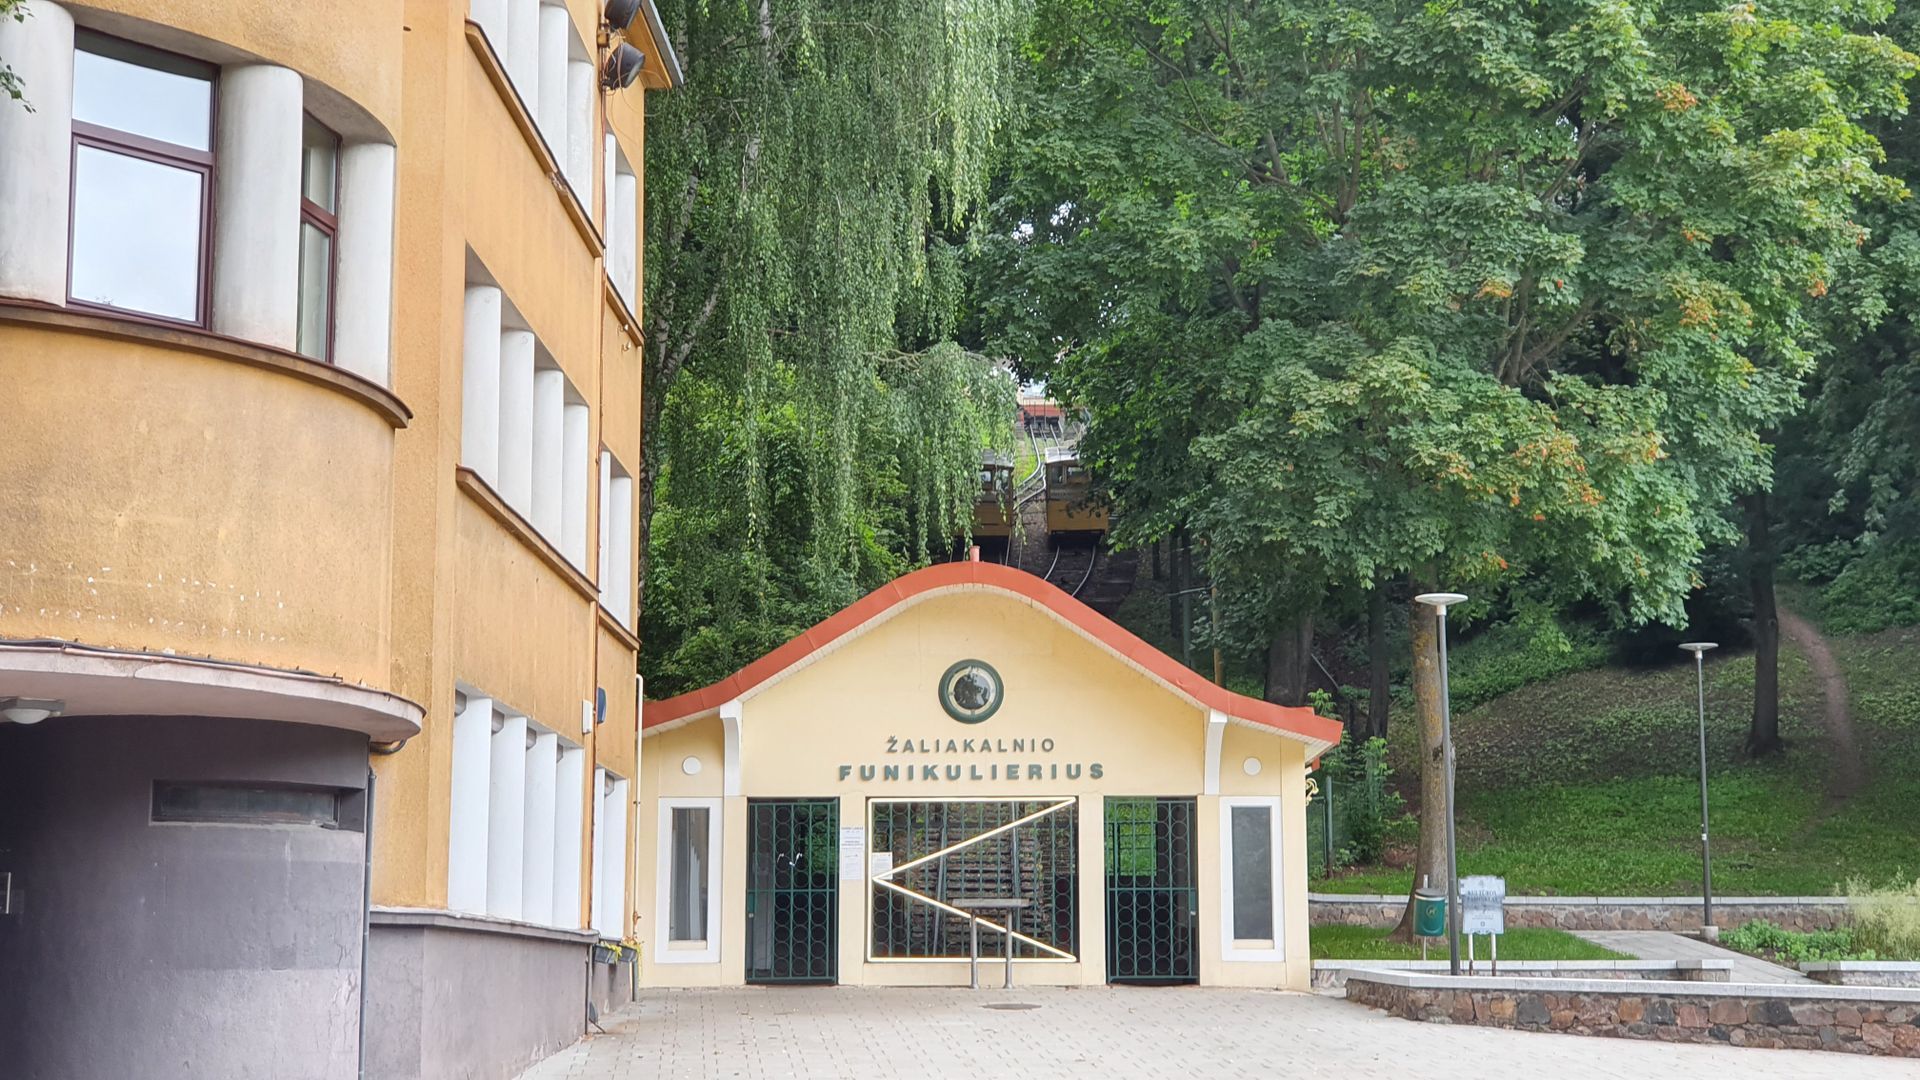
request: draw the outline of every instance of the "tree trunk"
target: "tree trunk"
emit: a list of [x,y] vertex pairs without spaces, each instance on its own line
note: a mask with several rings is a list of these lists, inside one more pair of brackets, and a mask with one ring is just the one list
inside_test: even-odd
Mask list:
[[[1188,587],[1188,576],[1180,556],[1180,540],[1183,530],[1176,530],[1169,538],[1168,558],[1172,580],[1172,589],[1169,595],[1168,630],[1171,649],[1179,650],[1183,637],[1182,618],[1185,608],[1184,590]],[[1183,664],[1188,659],[1182,655]]]
[[1770,536],[1768,499],[1765,492],[1756,492],[1742,499],[1746,510],[1749,554],[1749,583],[1754,612],[1753,627],[1755,650],[1754,699],[1750,730],[1746,742],[1746,751],[1751,756],[1758,757],[1779,753],[1784,747],[1779,732],[1778,658],[1780,637],[1775,589],[1775,555]]
[[1445,822],[1446,818],[1446,790],[1439,675],[1437,624],[1435,612],[1414,601],[1412,611],[1413,695],[1420,736],[1420,795],[1418,845],[1407,908],[1388,939],[1411,943],[1414,939],[1413,889],[1418,889],[1424,876],[1432,889],[1445,890],[1447,882]]
[[1368,738],[1383,738],[1387,737],[1390,702],[1390,668],[1387,647],[1387,631],[1386,583],[1384,578],[1376,581],[1369,598],[1368,627],[1369,694],[1367,724]]
[[1269,646],[1265,682],[1266,700],[1278,704],[1292,706],[1307,706],[1311,683],[1309,674],[1313,636],[1313,620],[1310,612],[1298,614],[1274,636]]

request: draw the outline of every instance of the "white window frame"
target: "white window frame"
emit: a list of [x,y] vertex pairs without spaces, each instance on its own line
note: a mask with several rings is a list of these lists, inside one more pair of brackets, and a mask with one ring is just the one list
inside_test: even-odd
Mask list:
[[[721,918],[722,879],[721,862],[725,850],[722,815],[723,799],[716,797],[663,798],[659,799],[656,888],[656,921],[655,962],[661,964],[719,963],[723,933]],[[672,817],[674,809],[705,809],[709,811],[707,874],[707,938],[700,947],[690,947],[688,942],[668,942],[672,891]]]
[[[1220,946],[1223,962],[1278,962],[1285,960],[1285,934],[1282,854],[1284,848],[1280,800],[1278,796],[1231,796],[1220,798]],[[1270,857],[1273,937],[1269,948],[1248,948],[1234,937],[1234,858],[1232,819],[1235,808],[1265,808],[1270,816]]]

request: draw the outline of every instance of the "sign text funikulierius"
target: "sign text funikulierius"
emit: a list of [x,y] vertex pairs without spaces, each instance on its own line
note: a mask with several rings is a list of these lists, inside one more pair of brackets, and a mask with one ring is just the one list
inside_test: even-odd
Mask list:
[[909,756],[912,760],[867,764],[841,764],[837,775],[842,782],[857,776],[862,782],[907,783],[1080,780],[1103,778],[1103,765],[1098,762],[1032,761],[1032,757],[1053,757],[1056,743],[1052,738],[925,738],[887,737],[884,753],[896,759]]

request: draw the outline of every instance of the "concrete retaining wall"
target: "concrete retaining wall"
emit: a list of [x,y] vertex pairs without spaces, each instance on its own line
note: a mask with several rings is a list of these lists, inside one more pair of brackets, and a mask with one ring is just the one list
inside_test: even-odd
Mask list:
[[1780,984],[1710,984],[1651,981],[1628,985],[1616,981],[1434,976],[1385,971],[1352,972],[1347,983],[1347,999],[1414,1020],[1624,1038],[1831,1051],[1920,1058],[1920,990],[1867,988],[1839,991]]
[[[1697,930],[1702,924],[1702,903],[1699,897],[1558,897],[1508,896],[1505,906],[1507,928],[1555,928],[1569,930]],[[1845,897],[1715,897],[1715,924],[1729,928],[1762,919],[1793,931],[1831,929],[1851,923]],[[1310,894],[1311,925],[1396,926],[1406,905],[1406,896]]]
[[1844,961],[1840,962],[1807,962],[1797,965],[1800,971],[1816,981],[1830,985],[1920,988],[1920,963],[1899,961]]

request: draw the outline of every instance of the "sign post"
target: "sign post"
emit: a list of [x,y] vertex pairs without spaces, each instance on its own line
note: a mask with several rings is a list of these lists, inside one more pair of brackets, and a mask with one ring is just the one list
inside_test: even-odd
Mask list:
[[1505,879],[1497,876],[1479,875],[1462,878],[1460,884],[1462,933],[1467,937],[1469,956],[1469,973],[1472,969],[1473,937],[1482,933],[1489,936],[1492,953],[1492,971],[1497,975],[1497,943],[1499,935],[1504,934],[1504,902],[1506,891]]

